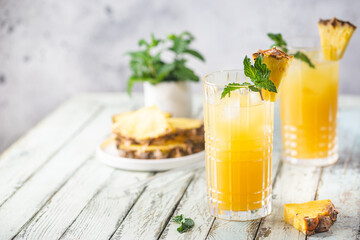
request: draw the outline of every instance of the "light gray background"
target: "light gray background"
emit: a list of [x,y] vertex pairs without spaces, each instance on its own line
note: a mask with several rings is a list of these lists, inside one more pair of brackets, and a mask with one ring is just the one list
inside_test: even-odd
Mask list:
[[[317,35],[317,22],[319,18],[330,18],[335,16],[360,26],[360,1],[320,0],[304,0],[300,1],[282,0],[264,0],[258,1],[242,0],[220,1],[198,0],[161,0],[157,1],[131,0],[108,1],[104,0],[0,0],[0,152],[67,98],[78,92],[106,91],[119,92],[124,90],[129,71],[127,64],[128,60],[122,53],[136,48],[138,39],[149,36],[152,32],[159,36],[163,37],[172,32],[178,33],[184,30],[192,31],[197,39],[193,47],[202,52],[207,60],[205,64],[195,61],[189,62],[199,75],[219,69],[232,69],[241,67],[243,56],[261,48],[267,48],[270,43],[266,36],[266,32],[280,32],[289,37],[299,35]],[[360,94],[359,64],[360,60],[360,30],[358,29],[351,40],[344,58],[341,62],[341,77],[340,93]],[[201,85],[193,85],[194,91],[199,92]],[[141,90],[141,86],[137,86],[135,90]]]

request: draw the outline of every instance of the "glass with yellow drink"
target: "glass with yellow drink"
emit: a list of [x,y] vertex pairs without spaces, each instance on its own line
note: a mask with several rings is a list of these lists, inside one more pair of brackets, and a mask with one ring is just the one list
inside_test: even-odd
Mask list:
[[232,91],[230,97],[220,98],[226,84],[235,82],[239,83],[248,82],[243,71],[232,70],[234,71],[221,71],[209,74],[203,78],[204,94],[204,109],[207,186],[210,214],[222,219],[243,221],[260,218],[270,214],[271,210],[271,166],[273,142],[274,103],[261,99],[259,92],[252,92],[246,87]]
[[283,161],[295,164],[318,166],[323,166],[337,162],[338,156],[337,131],[336,132],[337,120],[338,88],[339,80],[339,61],[324,60],[322,52],[320,48],[300,48],[292,50],[304,52],[310,58],[314,68],[302,61],[294,59],[293,63],[289,70],[286,80],[282,88],[281,98],[280,102],[281,106],[281,122],[283,153]]

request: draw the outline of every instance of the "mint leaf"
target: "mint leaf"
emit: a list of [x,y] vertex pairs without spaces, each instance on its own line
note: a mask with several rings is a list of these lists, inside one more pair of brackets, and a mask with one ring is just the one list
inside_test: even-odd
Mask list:
[[293,57],[300,60],[308,64],[310,66],[308,67],[315,68],[315,67],[312,63],[310,59],[303,53],[299,51],[294,54],[291,55],[295,56]]
[[237,83],[230,83],[226,85],[221,95],[221,99],[228,95],[230,97],[231,92],[238,89],[245,87],[254,92],[258,92],[262,89],[277,93],[276,85],[269,79],[271,71],[267,67],[267,66],[263,61],[263,56],[260,54],[255,60],[254,66],[253,64],[252,66],[250,60],[246,55],[243,62],[244,68],[244,73],[253,83],[253,84],[246,82],[241,84]]
[[273,82],[269,79],[264,79],[262,80],[257,82],[256,87],[260,89],[262,88],[271,92],[273,92],[277,93],[277,91],[276,87]]
[[153,84],[155,84],[156,79],[150,78],[142,78],[134,76],[132,76],[128,79],[127,88],[127,92],[131,97],[131,91],[133,86],[135,82],[149,82]]
[[175,68],[175,64],[165,64],[163,65],[159,68],[157,72],[158,78],[159,81],[163,81],[161,80],[166,76]]
[[249,77],[251,79],[255,79],[256,77],[256,71],[255,67],[251,65],[250,57],[249,59],[246,55],[243,62],[244,68],[244,72],[245,76]]
[[186,61],[187,60],[183,59],[181,60],[175,61],[175,67],[171,73],[172,74],[171,76],[180,81],[190,80],[191,81],[199,81],[199,77],[190,69],[185,65]]
[[269,78],[271,72],[267,67],[267,65],[263,63],[263,56],[260,54],[255,60],[254,67],[257,71],[256,75],[258,75],[258,80],[261,80]]
[[233,91],[241,88],[245,88],[249,87],[250,89],[250,86],[255,87],[255,86],[250,83],[246,82],[240,84],[238,83],[231,83],[227,84],[223,91],[221,95],[221,99],[227,96],[228,94],[230,98],[230,95],[231,91]]
[[183,214],[173,217],[173,221],[177,222],[177,223],[181,224],[184,218]]
[[195,223],[194,222],[191,218],[184,218],[183,214],[181,214],[181,215],[173,217],[173,221],[174,221],[179,224],[180,224],[180,227],[177,228],[177,230],[179,233],[183,233],[189,230],[194,227]]
[[259,89],[263,88],[264,89],[273,92],[277,93],[276,87],[273,82],[269,79],[271,71],[267,68],[267,65],[263,63],[263,58],[261,54],[256,58],[254,66],[257,71],[256,73],[256,77],[255,79],[251,79],[255,84],[255,86]]
[[253,85],[251,85],[250,84],[249,89],[254,92],[259,92],[259,89]]
[[187,53],[195,57],[204,62],[205,62],[205,59],[204,58],[199,52],[192,49],[187,49],[183,52],[186,53]]
[[271,48],[276,46],[277,47],[281,48],[286,54],[288,51],[287,47],[286,49],[287,44],[286,41],[285,41],[280,33],[276,34],[272,33],[269,33],[267,34],[269,38],[275,42],[275,43],[271,45]]
[[[152,84],[156,84],[165,81],[199,81],[199,76],[191,69],[185,65],[188,57],[193,57],[202,61],[205,61],[204,57],[197,51],[191,48],[191,44],[195,39],[191,33],[185,31],[179,34],[171,34],[165,39],[156,38],[154,34],[151,34],[150,40],[140,39],[138,43],[140,49],[125,53],[130,57],[129,66],[132,73],[131,77],[128,79],[127,90],[130,95],[134,83],[139,82],[149,82]],[[175,55],[171,61],[165,61],[161,59],[163,53],[170,51]]]

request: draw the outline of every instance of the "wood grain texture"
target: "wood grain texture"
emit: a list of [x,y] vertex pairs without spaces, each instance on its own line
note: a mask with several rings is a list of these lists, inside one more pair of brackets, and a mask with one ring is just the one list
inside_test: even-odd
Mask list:
[[131,185],[145,179],[152,174],[148,172],[132,172],[116,170],[109,181],[109,184],[87,204],[75,221],[67,230],[61,239],[82,239],[86,240],[97,239],[109,239],[118,228],[128,212],[141,194],[143,192],[144,186],[135,188],[128,188],[127,186]]
[[320,175],[321,169],[313,167],[305,167],[295,166],[284,164],[281,168],[280,173],[274,187],[273,192],[272,214],[262,220],[257,234],[256,239],[305,239],[304,235],[290,225],[283,221],[283,206],[287,203],[299,203],[313,200],[316,190]]
[[66,230],[76,218],[84,207],[111,177],[111,175],[115,170],[100,163],[96,159],[91,159],[88,163],[75,174],[51,199],[22,230],[15,239],[59,239]]
[[40,168],[55,154],[63,148],[77,133],[83,127],[95,116],[100,109],[101,105],[88,99],[84,100],[73,98],[65,103],[31,130],[23,137],[15,143],[0,156],[0,206],[10,197]]
[[[15,236],[19,239],[187,239],[285,239],[305,239],[304,235],[283,222],[283,203],[308,201],[314,199],[331,199],[340,211],[338,220],[331,228],[333,233],[317,234],[307,239],[359,239],[360,207],[360,98],[340,97],[339,128],[340,159],[336,165],[324,168],[305,168],[280,164],[280,145],[279,122],[275,113],[274,147],[272,167],[273,187],[273,211],[272,215],[260,221],[242,222],[233,222],[218,220],[210,216],[207,210],[206,189],[206,180],[203,169],[195,170],[184,170],[159,177],[150,182],[146,188],[135,183],[141,182],[153,174],[148,172],[131,172],[115,170],[102,165],[93,159],[94,148],[109,132],[112,114],[140,107],[142,103],[141,95],[137,96],[135,101],[122,94],[83,94],[64,104],[0,157],[0,200],[4,201],[0,209],[0,239],[10,239]],[[179,234],[175,229],[179,226],[169,219],[181,213],[195,219],[195,226],[189,233]],[[194,115],[201,115],[202,97],[198,96],[194,98]],[[54,124],[65,124],[66,128],[52,129]],[[21,153],[23,148],[28,151],[23,157]],[[44,150],[38,144],[50,148]]]
[[358,138],[356,145],[353,146],[355,151],[352,154],[346,161],[335,166],[329,167],[324,169],[318,191],[317,198],[320,199],[330,199],[334,204],[339,212],[337,220],[331,228],[331,232],[326,232],[308,237],[308,239],[352,239],[358,239],[360,234],[359,232],[360,214],[360,142]]
[[195,224],[194,228],[190,231],[180,235],[177,231],[179,225],[173,221],[169,221],[169,222],[161,236],[160,239],[167,239],[171,240],[176,239],[205,239],[208,233],[212,223],[214,219],[209,213],[207,207],[206,185],[206,181],[205,168],[201,168],[203,169],[198,170],[193,180],[189,186],[187,190],[176,209],[171,218],[181,214],[194,220]]
[[[93,121],[82,131],[75,137],[59,152],[55,155],[30,179],[0,208],[0,224],[1,228],[0,235],[0,239],[7,237],[11,237],[16,234],[19,230],[51,197],[83,164],[87,160],[94,154],[95,146],[99,143],[99,139],[104,139],[110,127],[110,117],[117,109],[106,109],[99,113],[98,117],[92,119]],[[15,214],[10,214],[19,208],[21,205],[23,210]]]
[[113,240],[122,239],[157,239],[160,235],[173,214],[176,207],[194,176],[194,172],[181,171],[169,176],[165,176],[162,178],[157,179],[151,182],[124,220],[111,239]]
[[[319,199],[330,199],[338,210],[339,212],[337,220],[331,228],[331,232],[326,232],[308,237],[309,240],[316,239],[329,239],[333,240],[338,239],[360,239],[360,108],[358,112],[351,109],[345,109],[341,113],[341,117],[339,123],[339,141],[342,151],[339,161],[334,165],[324,168],[319,185],[316,198]],[[357,118],[359,121],[353,121]]]

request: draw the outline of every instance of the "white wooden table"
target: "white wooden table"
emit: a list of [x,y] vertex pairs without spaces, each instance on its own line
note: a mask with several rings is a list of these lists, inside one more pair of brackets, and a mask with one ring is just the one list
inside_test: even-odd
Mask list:
[[[332,227],[332,232],[317,234],[306,239],[360,239],[360,97],[342,96],[340,100],[339,129],[340,159],[336,165],[324,168],[308,168],[285,165],[280,162],[280,143],[278,114],[275,113],[276,118],[273,166],[273,212],[269,217],[259,220],[247,222],[229,222],[213,218],[207,211],[206,192],[206,182],[204,169],[182,171],[160,177],[145,186],[137,183],[157,173],[147,172],[130,172],[113,169],[102,164],[95,158],[94,151],[97,144],[109,134],[112,114],[141,107],[141,96],[135,96],[136,101],[130,99],[124,94],[86,94],[77,96],[68,100],[3,153],[0,157],[0,239],[140,239],[305,239],[304,235],[282,221],[284,203],[309,201],[315,199],[331,199],[340,212],[338,220]],[[176,230],[177,225],[169,219],[181,213],[195,221],[195,227],[189,232],[180,235]],[[194,114],[201,111],[202,101],[199,95],[195,100]]]

